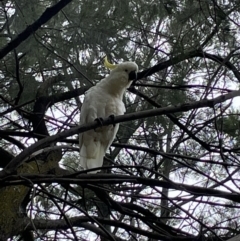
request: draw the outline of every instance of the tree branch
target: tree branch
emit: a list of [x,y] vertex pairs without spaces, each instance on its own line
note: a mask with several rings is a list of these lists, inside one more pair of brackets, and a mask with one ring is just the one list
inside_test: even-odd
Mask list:
[[94,122],[89,124],[83,125],[78,126],[54,135],[43,139],[34,144],[27,148],[23,151],[17,156],[6,166],[4,170],[0,172],[0,177],[3,177],[15,171],[18,166],[22,163],[24,159],[34,152],[47,146],[58,141],[70,136],[84,132],[91,129],[95,129],[98,127],[105,126],[113,124],[120,123],[128,121],[132,121],[138,119],[156,116],[161,115],[165,115],[170,113],[181,112],[186,112],[190,110],[195,109],[206,107],[213,108],[215,104],[224,102],[233,98],[240,95],[240,90],[234,91],[227,94],[218,96],[218,97],[211,99],[205,99],[200,101],[196,101],[191,103],[187,103],[173,107],[156,108],[156,109],[137,112],[124,115],[116,116],[113,122],[112,118],[104,118],[101,124]]
[[[42,174],[28,174],[12,175],[5,178],[0,178],[1,186],[24,185],[28,185],[30,179],[33,184],[46,183],[54,183],[54,182],[62,184],[77,184],[93,190],[93,185],[106,184],[118,184],[128,182],[134,184],[140,184],[152,187],[158,187],[171,189],[180,191],[184,191],[196,196],[209,196],[227,199],[235,202],[240,203],[240,194],[236,192],[234,193],[223,191],[212,188],[208,188],[190,185],[175,182],[168,180],[166,181],[148,178],[142,177],[117,174],[84,174],[84,171],[78,175],[76,173],[65,176],[61,176]],[[134,166],[134,168],[139,169],[146,169],[141,166]]]
[[[199,143],[202,147],[209,151],[210,151],[210,146],[206,143],[198,138],[196,135],[196,133],[192,133],[187,127],[180,122],[178,120],[174,115],[170,114],[166,114],[167,117],[176,125],[186,133],[194,140]],[[162,106],[157,103],[147,96],[137,90],[133,87],[130,87],[130,92],[134,93],[139,96],[143,98],[154,106],[154,107],[161,108]]]
[[137,80],[151,75],[162,70],[167,68],[171,66],[179,63],[184,60],[196,57],[198,57],[210,59],[220,64],[221,64],[231,70],[239,82],[240,82],[240,74],[239,72],[233,64],[227,59],[222,58],[222,57],[204,52],[201,50],[194,50],[196,51],[192,51],[185,54],[181,54],[166,61],[160,63],[156,65],[151,68],[145,70],[139,73],[138,72]]
[[44,119],[45,111],[46,113],[47,109],[56,103],[73,98],[74,97],[81,95],[88,89],[90,88],[86,87],[82,87],[77,89],[59,94],[54,95],[50,96],[42,96],[37,99],[34,105],[33,115],[32,115],[31,119],[33,126],[33,133],[37,135],[39,140],[49,135],[48,132]]
[[69,3],[73,0],[62,0],[58,2],[58,3],[51,7],[47,8],[44,12],[34,23],[30,25],[22,32],[15,38],[11,41],[3,48],[0,51],[0,59],[1,59],[7,55],[10,52],[17,47],[25,40],[36,31],[44,24],[48,21],[60,11]]
[[1,158],[0,167],[3,168],[15,157],[7,151],[5,150],[1,147],[0,148],[0,154]]
[[[130,231],[136,233],[140,234],[149,238],[150,238],[169,241],[169,237],[166,235],[161,234],[154,232],[147,231],[139,228],[134,227],[130,225],[117,220],[112,220],[99,217],[98,218],[97,216],[93,218],[102,223],[110,225],[115,227],[119,227]],[[87,223],[93,221],[88,217],[72,217],[74,218],[69,218],[69,220],[73,226],[82,227],[83,227],[96,233],[103,236],[108,238],[104,232],[100,229],[99,229],[94,225]],[[46,222],[46,220],[34,220],[34,225],[39,229],[49,229],[49,227],[54,230],[59,229],[65,229],[69,228],[65,221],[63,220],[53,220]],[[171,236],[172,241],[176,240],[189,241],[197,241],[197,237],[188,237],[180,236],[180,235],[175,237]],[[116,240],[122,240],[120,239],[116,237]],[[29,230],[32,227],[28,227]]]

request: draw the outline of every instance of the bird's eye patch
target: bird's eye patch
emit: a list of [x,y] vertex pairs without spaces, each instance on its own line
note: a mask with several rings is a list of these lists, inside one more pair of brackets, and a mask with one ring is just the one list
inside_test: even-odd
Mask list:
[[125,68],[125,72],[128,72],[127,68],[126,70]]

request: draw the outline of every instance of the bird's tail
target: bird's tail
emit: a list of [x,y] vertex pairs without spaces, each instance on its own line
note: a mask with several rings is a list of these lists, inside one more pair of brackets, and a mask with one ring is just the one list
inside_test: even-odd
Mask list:
[[[92,153],[88,153],[87,150],[88,149],[84,146],[82,146],[80,153],[80,163],[82,167],[86,170],[87,169],[97,168],[102,167],[103,163],[103,159],[105,154],[105,149],[100,142],[94,144],[96,144],[94,152],[92,149]],[[94,170],[87,173],[96,173],[100,171],[101,170]]]

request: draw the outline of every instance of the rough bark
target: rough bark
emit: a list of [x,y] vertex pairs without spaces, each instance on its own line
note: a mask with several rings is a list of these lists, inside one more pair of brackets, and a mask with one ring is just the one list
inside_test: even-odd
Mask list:
[[[26,219],[26,215],[21,208],[23,202],[32,187],[31,181],[29,179],[29,185],[8,186],[0,189],[0,197],[1,195],[0,204],[0,214],[1,212],[0,221],[0,240],[5,240],[24,231],[27,227],[25,222],[23,222],[23,219]],[[55,170],[59,170],[58,163],[61,159],[62,155],[61,156],[61,151],[51,151],[44,156],[44,159],[40,159],[36,158],[30,162],[22,164],[17,170],[17,174],[29,174],[27,173],[36,174],[44,174]]]

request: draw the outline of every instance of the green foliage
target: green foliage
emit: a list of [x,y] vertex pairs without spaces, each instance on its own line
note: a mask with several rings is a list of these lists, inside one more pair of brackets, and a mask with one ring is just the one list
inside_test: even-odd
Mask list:
[[[150,109],[173,107],[222,96],[239,88],[239,43],[238,24],[240,5],[240,1],[188,0],[155,1],[135,0],[107,0],[99,1],[80,0],[71,2],[13,50],[0,60],[0,146],[12,153],[20,153],[26,148],[39,141],[45,134],[52,135],[78,125],[85,88],[92,86],[109,73],[102,63],[103,56],[107,55],[112,62],[135,61],[139,66],[139,71],[147,71],[125,95],[126,112],[133,114]],[[34,213],[31,217],[33,221],[27,223],[24,228],[35,222],[33,228],[36,237],[48,240],[56,240],[76,238],[90,240],[98,234],[103,241],[112,224],[110,233],[115,239],[134,240],[169,240],[165,236],[190,238],[193,234],[197,240],[202,231],[206,240],[211,240],[212,236],[225,240],[234,235],[233,224],[239,225],[239,208],[228,195],[213,196],[219,191],[226,190],[235,197],[239,184],[238,177],[233,173],[238,173],[239,159],[238,147],[240,143],[238,102],[234,104],[230,101],[204,108],[195,107],[187,111],[180,111],[122,123],[114,144],[110,149],[105,161],[116,176],[104,176],[110,168],[105,170],[98,179],[84,177],[84,182],[78,182],[85,173],[80,172],[77,176],[71,172],[80,171],[77,136],[57,141],[64,153],[60,166],[66,175],[51,169],[45,175],[55,183],[46,184],[37,181],[32,177],[18,177],[22,180],[27,180],[28,188],[32,188],[35,180],[37,189],[32,189],[31,198],[28,209]],[[46,9],[60,1],[27,0],[19,1],[0,1],[0,48],[4,47],[41,16]],[[184,185],[203,188],[201,192],[189,191]],[[122,178],[120,174],[134,179],[114,183]],[[159,69],[152,74],[148,72],[159,64]],[[60,178],[69,178],[63,181],[54,179],[56,175]],[[158,181],[167,181],[163,186],[157,185]],[[96,181],[88,185],[92,179]]]
[[224,116],[220,119],[218,121],[218,127],[222,132],[227,134],[230,137],[231,141],[231,143],[235,146],[233,147],[238,147],[240,143],[240,131],[239,133],[240,127],[240,121],[239,116],[240,114],[238,110],[231,110],[228,115],[224,117]]

